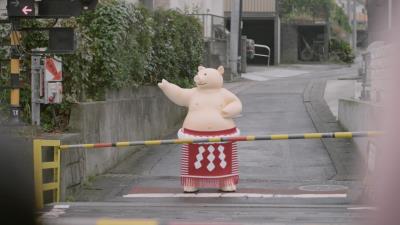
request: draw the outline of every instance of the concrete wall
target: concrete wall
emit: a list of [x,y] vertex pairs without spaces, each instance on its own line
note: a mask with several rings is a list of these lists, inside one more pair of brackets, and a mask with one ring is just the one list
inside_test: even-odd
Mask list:
[[371,99],[370,100],[374,102],[380,102],[384,100],[393,90],[399,86],[393,84],[393,74],[390,70],[395,67],[398,62],[396,59],[396,55],[400,50],[400,46],[395,44],[386,44],[383,42],[375,42],[369,45],[367,50],[369,53],[369,61],[367,64],[367,79],[370,84],[369,93]]
[[[85,143],[108,142],[150,139],[158,139],[173,131],[181,124],[186,113],[185,109],[177,106],[167,99],[157,87],[141,87],[108,92],[105,101],[81,103],[74,105],[71,115],[70,122],[70,130],[77,133],[73,134],[66,134],[59,138],[64,143]],[[76,149],[63,152],[62,159],[62,185],[61,192],[64,199],[71,192],[70,190],[79,185],[88,177],[103,173],[140,148],[131,147],[122,149],[115,150],[115,148],[94,149]]]
[[[371,103],[357,100],[353,99],[340,99],[339,102],[338,119],[342,127],[349,131],[357,131],[376,130],[380,129],[379,123],[377,123],[378,114],[382,109],[381,107]],[[366,160],[368,156],[367,150],[368,140],[369,139],[365,138],[353,139],[353,140],[358,149],[361,153]]]
[[297,26],[292,24],[281,24],[281,63],[293,63],[298,62],[298,35]]
[[[62,151],[61,154],[61,173],[60,192],[61,200],[63,201],[74,200],[70,198],[76,190],[85,180],[87,178],[85,169],[86,155],[84,149],[72,149],[74,150]],[[72,144],[81,143],[82,139],[80,133],[71,133],[67,134],[64,134],[57,139],[60,139],[62,144]]]
[[224,81],[229,82],[230,82],[238,78],[239,77],[232,77],[231,75],[231,71],[229,63],[228,65],[229,47],[229,41],[223,40],[208,40],[206,41],[205,42],[205,49],[203,57],[203,62],[202,64],[206,67],[216,68],[221,65],[224,66],[225,70],[224,75]]
[[229,65],[228,64],[228,58],[227,54],[228,42],[225,40],[217,40],[213,41],[205,41],[205,48],[203,59],[203,65],[207,67],[217,68],[219,65],[223,65],[226,69]]

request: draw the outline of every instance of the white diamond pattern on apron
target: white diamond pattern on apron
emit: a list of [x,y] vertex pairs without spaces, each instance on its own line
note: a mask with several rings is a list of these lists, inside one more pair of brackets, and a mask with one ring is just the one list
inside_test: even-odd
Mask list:
[[198,149],[199,153],[196,156],[197,161],[194,164],[194,165],[196,169],[200,169],[202,166],[201,162],[204,158],[203,157],[203,153],[205,152],[205,148],[202,146],[201,145]]
[[221,160],[220,164],[221,168],[225,168],[227,166],[227,162],[225,161],[226,155],[224,153],[224,147],[221,145],[218,146],[218,151],[220,152],[219,156],[220,162]]
[[208,163],[207,168],[210,172],[214,170],[215,168],[215,166],[213,162],[215,158],[215,156],[213,152],[215,151],[215,148],[211,145],[209,145],[207,149],[209,152],[209,154],[207,158],[209,161],[209,165]]

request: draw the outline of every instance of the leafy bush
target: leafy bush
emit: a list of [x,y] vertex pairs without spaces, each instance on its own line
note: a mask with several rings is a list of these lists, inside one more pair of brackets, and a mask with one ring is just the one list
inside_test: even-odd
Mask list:
[[203,43],[201,31],[201,26],[194,17],[182,17],[182,14],[175,11],[163,11],[159,10],[154,13],[154,23],[155,25],[153,42],[152,61],[150,69],[152,74],[154,74],[150,81],[158,80],[166,76],[173,82],[186,86],[191,82],[194,74],[195,74],[203,54]]
[[[75,28],[79,42],[75,54],[63,56],[63,89],[64,99],[61,105],[47,105],[42,110],[42,119],[43,127],[47,130],[58,128],[64,129],[67,125],[70,112],[71,104],[82,101],[103,100],[106,89],[116,89],[124,87],[144,85],[154,85],[159,81],[164,78],[183,86],[190,86],[197,67],[202,62],[203,48],[202,29],[198,20],[193,17],[171,10],[166,11],[160,10],[150,11],[139,5],[134,5],[115,0],[105,0],[100,3],[95,11],[88,12],[74,19],[61,20],[61,24]],[[26,49],[43,46],[43,37],[31,33],[24,36],[23,43]],[[29,112],[30,92],[21,97],[21,101],[27,103],[24,107],[25,114],[29,119]],[[46,26],[48,22],[33,20],[28,26]],[[8,81],[0,78],[0,86]],[[29,63],[29,55],[25,61]],[[7,58],[3,55],[1,59]]]
[[354,59],[355,57],[352,51],[352,49],[348,43],[342,40],[338,39],[331,39],[329,45],[329,53],[331,57],[335,60],[338,60],[342,62],[347,63],[349,64],[354,62]]
[[302,1],[296,0],[283,0],[279,1],[280,6],[279,7],[280,13],[283,19],[296,19],[296,15],[302,15],[306,14],[313,18],[321,19],[325,18],[329,15],[335,4],[333,0],[300,0]]
[[351,28],[348,22],[348,18],[343,9],[336,4],[334,0],[282,0],[278,2],[280,3],[279,12],[283,21],[293,21],[302,20],[309,21],[320,20],[324,20],[329,19],[331,23],[341,28],[346,32],[351,32]]
[[192,79],[198,64],[200,64],[203,51],[201,25],[195,18],[170,10],[166,11],[160,10],[150,12],[145,8],[117,1],[110,1],[99,6],[95,11],[82,16],[76,21],[81,40],[79,48],[75,55],[64,58],[66,72],[71,75],[70,84],[82,86],[69,96],[74,100],[101,99],[106,89],[111,88],[120,88],[126,86],[149,85],[155,84],[163,78],[168,79],[181,85],[188,85]]
[[340,27],[344,29],[347,33],[350,33],[351,31],[351,27],[348,21],[349,21],[348,16],[347,16],[342,8],[338,6],[335,6],[333,12],[331,16],[334,23],[335,23]]

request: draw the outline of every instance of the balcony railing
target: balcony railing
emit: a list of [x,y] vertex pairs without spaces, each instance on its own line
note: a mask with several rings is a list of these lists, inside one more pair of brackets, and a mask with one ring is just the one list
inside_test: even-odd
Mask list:
[[[243,12],[272,12],[272,13],[276,12],[276,0],[243,0],[243,4],[242,6]],[[224,11],[226,12],[230,12],[231,10],[232,4],[232,0],[224,0]]]
[[220,16],[209,14],[190,14],[193,16],[199,19],[199,20],[203,27],[203,34],[205,39],[218,40],[226,40],[227,36],[227,32],[225,28],[226,26],[225,22],[225,18]]

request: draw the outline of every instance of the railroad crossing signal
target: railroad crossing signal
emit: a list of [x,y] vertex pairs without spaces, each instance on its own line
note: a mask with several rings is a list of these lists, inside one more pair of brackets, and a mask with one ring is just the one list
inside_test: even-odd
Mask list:
[[33,0],[7,0],[7,6],[8,16],[11,17],[31,17],[35,16],[35,1]]
[[[11,119],[11,123],[19,124],[20,112],[20,83],[19,81],[21,60],[21,53],[18,48],[21,44],[21,38],[20,31],[35,30],[49,30],[49,50],[53,53],[69,53],[73,51],[75,45],[74,32],[73,28],[27,28],[23,29],[19,28],[19,23],[21,19],[52,18],[67,18],[80,15],[85,10],[94,10],[99,0],[7,0],[7,7],[6,5],[8,19],[13,25],[13,29],[11,33],[11,74],[10,78],[11,84],[10,105]],[[49,83],[49,91],[52,95],[47,99],[52,103],[61,102],[62,85],[60,81]],[[4,10],[4,0],[1,0],[0,9]],[[0,19],[4,17],[4,13],[0,14]],[[35,52],[38,54],[43,54],[47,52]]]
[[66,18],[74,16],[79,16],[83,11],[88,10],[94,10],[99,0],[42,0],[38,1],[32,0],[7,0],[7,5],[8,17],[31,17],[54,18]]

